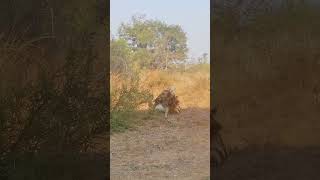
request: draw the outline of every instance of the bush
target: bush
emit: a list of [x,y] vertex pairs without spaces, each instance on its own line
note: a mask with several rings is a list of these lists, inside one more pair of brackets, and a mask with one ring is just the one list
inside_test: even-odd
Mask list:
[[153,98],[153,96],[149,89],[143,88],[142,85],[143,84],[140,79],[139,74],[134,75],[136,76],[131,77],[127,77],[119,75],[118,76],[114,75],[111,76],[111,93],[110,91],[111,99],[111,131],[122,131],[130,127],[130,116],[131,118],[133,113],[139,110],[140,105],[146,104],[151,105]]

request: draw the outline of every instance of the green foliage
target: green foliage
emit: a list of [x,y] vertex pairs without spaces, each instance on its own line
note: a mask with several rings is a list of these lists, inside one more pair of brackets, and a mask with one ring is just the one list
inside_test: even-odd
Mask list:
[[143,104],[150,104],[153,99],[153,96],[149,89],[141,89],[141,83],[138,74],[132,77],[122,77],[124,81],[120,87],[113,87],[114,83],[111,83],[110,93],[111,99],[111,131],[113,132],[122,131],[130,127],[130,121],[132,121],[132,114],[138,111],[139,106]]
[[132,126],[130,119],[131,121],[130,115],[132,115],[132,112],[128,112],[118,111],[119,112],[112,111],[110,115],[111,117],[110,122],[111,130],[112,134],[114,132],[123,132],[131,127],[131,124]]
[[112,39],[110,43],[110,71],[116,73],[129,73],[127,72],[131,70],[132,63],[130,62],[131,54],[130,50],[126,42],[127,41],[121,40],[123,39],[115,40],[117,39]]
[[208,57],[208,53],[203,53],[201,57],[198,58],[199,65],[200,64],[204,64],[209,63]]
[[129,111],[136,110],[136,108],[140,105],[144,103],[148,103],[151,99],[152,97],[148,91],[146,90],[139,90],[134,83],[130,86],[132,87],[124,86],[119,90],[119,97],[116,103],[112,108],[114,108],[112,110],[118,111],[125,110]]
[[[138,28],[135,26],[130,29],[124,25],[120,29],[128,34],[122,35],[121,34],[119,39],[115,39],[111,41],[111,72],[118,73],[128,72],[132,71],[138,71],[139,69],[162,68],[167,68],[174,61],[178,61],[185,60],[187,50],[186,45],[186,38],[184,32],[177,26],[170,26],[170,28],[165,27],[163,23],[157,22],[148,26],[151,27],[147,27],[143,24]],[[155,32],[151,33],[155,35],[151,36],[149,32],[142,32],[146,29],[149,31],[159,31],[156,29],[160,29],[164,32],[158,32],[157,37]],[[159,26],[164,26],[161,28],[152,28],[155,24]],[[132,39],[139,39],[140,41],[136,43]],[[136,31],[141,32],[140,34],[137,34]]]
[[132,50],[133,57],[132,61],[135,66],[149,68],[167,68],[171,62],[176,61],[181,61],[185,60],[188,51],[186,34],[179,25],[167,25],[166,23],[156,20],[146,20],[144,16],[132,16],[132,22],[127,24],[122,24],[119,30],[119,38],[124,39]]
[[133,67],[135,71],[138,71],[140,69],[145,69],[150,68],[150,67],[152,63],[153,57],[151,53],[146,49],[142,48],[138,49],[133,53],[132,60]]

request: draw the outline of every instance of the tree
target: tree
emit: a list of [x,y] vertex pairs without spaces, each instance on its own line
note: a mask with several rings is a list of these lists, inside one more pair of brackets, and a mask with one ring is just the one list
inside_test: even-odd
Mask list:
[[120,73],[124,73],[128,72],[130,64],[129,60],[130,56],[130,50],[128,46],[127,42],[122,39],[116,40],[118,39],[112,39],[110,42],[110,70],[111,72]]
[[[187,56],[187,38],[185,33],[179,25],[169,25],[165,23],[158,20],[149,20],[145,19],[145,15],[134,15],[131,22],[132,23],[122,24],[119,29],[119,37],[127,42],[129,46],[133,51],[133,60],[141,66],[144,67],[164,68],[167,69],[169,64],[174,61],[183,61]],[[142,59],[136,57],[144,57],[140,55],[142,54],[149,59]]]
[[202,56],[201,55],[198,59],[199,64],[204,64],[208,62],[208,53],[203,53]]

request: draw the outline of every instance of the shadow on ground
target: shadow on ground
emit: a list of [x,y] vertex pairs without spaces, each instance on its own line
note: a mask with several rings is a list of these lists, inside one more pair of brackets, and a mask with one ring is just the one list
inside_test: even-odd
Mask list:
[[3,171],[0,175],[0,179],[17,180],[69,180],[73,179],[80,180],[104,180],[108,175],[108,162],[107,157],[101,154],[88,153],[84,154],[64,153],[59,154],[26,155],[15,158],[11,158],[5,161],[5,163],[1,163]]
[[320,151],[320,147],[306,147],[302,148],[286,147],[269,146],[264,148],[258,148],[252,147],[233,153],[223,166],[214,170],[213,179],[216,180],[303,180],[301,179],[310,180],[319,179]]

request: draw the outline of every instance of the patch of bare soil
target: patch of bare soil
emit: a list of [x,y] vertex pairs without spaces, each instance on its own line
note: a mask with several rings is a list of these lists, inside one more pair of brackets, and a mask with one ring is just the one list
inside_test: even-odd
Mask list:
[[151,180],[161,179],[202,180],[209,179],[210,169],[210,149],[209,109],[191,108],[183,109],[180,114],[168,116],[169,122],[165,120],[162,113],[157,119],[147,120],[144,125],[134,130],[111,135],[110,143],[111,159],[111,170],[110,175],[112,180],[118,180],[135,179],[139,180],[144,179],[153,179]]

